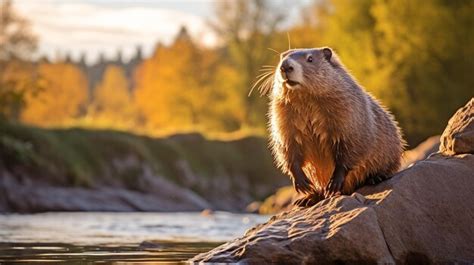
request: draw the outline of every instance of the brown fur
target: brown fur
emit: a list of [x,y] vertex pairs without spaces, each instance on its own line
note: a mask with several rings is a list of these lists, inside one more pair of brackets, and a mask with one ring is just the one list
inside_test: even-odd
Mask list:
[[291,175],[290,164],[295,152],[299,152],[303,158],[302,169],[311,182],[313,191],[317,194],[322,194],[335,169],[335,162],[336,156],[341,157],[343,164],[348,166],[349,170],[344,181],[341,193],[350,194],[359,186],[363,184],[368,176],[375,175],[390,176],[400,168],[400,160],[404,146],[400,131],[392,115],[372,96],[363,89],[347,71],[334,53],[327,61],[321,49],[300,49],[285,52],[282,56],[282,61],[295,51],[311,53],[314,58],[313,63],[307,63],[303,58],[298,62],[302,65],[304,81],[298,89],[289,89],[275,73],[270,99],[270,118],[271,146],[277,165],[287,174]]

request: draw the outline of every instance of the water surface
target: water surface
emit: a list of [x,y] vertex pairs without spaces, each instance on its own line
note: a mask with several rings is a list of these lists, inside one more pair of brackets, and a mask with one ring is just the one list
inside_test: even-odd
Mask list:
[[186,260],[199,253],[207,251],[226,241],[243,234],[245,230],[255,225],[266,221],[268,216],[219,212],[204,216],[200,213],[88,213],[51,213],[20,215],[18,214],[0,215],[0,262],[29,263],[38,263],[55,262],[73,264],[96,263],[108,263],[121,264],[125,263],[144,264],[169,262],[178,263]]

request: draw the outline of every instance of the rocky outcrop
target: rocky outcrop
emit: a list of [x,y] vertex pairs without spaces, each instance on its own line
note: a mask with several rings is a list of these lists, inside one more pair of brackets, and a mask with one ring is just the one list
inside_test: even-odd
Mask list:
[[463,153],[474,153],[474,98],[472,98],[466,105],[457,111],[453,117],[449,120],[448,125],[443,133],[441,138],[441,142],[440,151],[447,155],[451,155]]
[[255,264],[273,263],[284,264],[370,264],[381,263],[396,264],[470,263],[474,262],[474,226],[472,222],[474,215],[473,193],[474,187],[474,146],[469,144],[474,131],[472,127],[472,116],[473,106],[472,101],[454,115],[441,138],[442,146],[439,153],[431,156],[396,174],[393,178],[376,186],[366,186],[350,196],[338,196],[324,200],[309,208],[295,208],[272,217],[268,222],[250,229],[243,237],[224,244],[209,252],[201,254],[190,260],[194,262],[241,262]]

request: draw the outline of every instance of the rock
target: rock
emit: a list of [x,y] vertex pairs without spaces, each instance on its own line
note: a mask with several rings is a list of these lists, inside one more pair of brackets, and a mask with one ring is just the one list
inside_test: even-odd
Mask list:
[[[443,135],[444,147],[449,147],[456,155],[447,155],[446,151],[431,156],[398,173],[392,178],[376,186],[365,186],[350,196],[338,196],[324,200],[309,208],[295,208],[272,217],[268,222],[257,226],[247,231],[243,237],[234,240],[193,258],[190,262],[238,262],[254,264],[276,263],[281,264],[365,264],[370,263],[409,264],[470,263],[474,262],[474,221],[473,191],[474,187],[474,155],[470,152],[459,154],[460,151],[472,150],[468,140],[459,136],[471,135],[474,131],[472,126],[460,126],[468,119],[462,116],[451,120],[448,126],[457,130],[446,130]],[[461,113],[471,117],[473,105],[471,101]],[[455,116],[460,115],[458,110]]]
[[191,191],[179,187],[162,179],[156,177],[154,181],[149,183],[151,189],[158,189],[153,185],[161,185],[162,189],[167,188],[162,192],[153,194],[133,191],[122,188],[108,188],[104,187],[96,188],[63,187],[51,185],[37,181],[28,181],[28,183],[22,183],[15,177],[3,171],[0,176],[0,212],[21,212],[19,213],[54,211],[156,211],[199,211],[210,207],[210,204]]
[[467,104],[456,112],[453,117],[449,120],[448,125],[443,133],[441,137],[441,141],[440,152],[449,155],[469,153],[474,153],[474,98],[472,98]]
[[292,206],[292,202],[296,200],[299,195],[295,191],[292,185],[286,186],[281,188],[277,190],[277,192],[266,199],[264,201],[261,205],[259,209],[259,214],[274,214],[281,211],[290,209]]
[[427,158],[430,154],[438,152],[440,144],[440,137],[441,136],[437,135],[428,138],[413,149],[404,152],[402,159],[402,162],[401,169],[405,169],[406,168],[417,161],[423,160],[423,159]]
[[257,201],[255,201],[253,202],[248,205],[247,206],[245,210],[248,213],[259,213],[259,210],[261,206],[261,202]]
[[201,211],[200,215],[203,216],[204,216],[208,217],[213,215],[214,213],[215,212],[211,209],[203,209],[205,210]]

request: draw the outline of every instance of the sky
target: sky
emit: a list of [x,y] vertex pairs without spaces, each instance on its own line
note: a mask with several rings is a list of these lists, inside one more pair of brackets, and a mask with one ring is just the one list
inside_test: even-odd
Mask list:
[[[53,59],[68,53],[74,58],[79,58],[81,53],[86,53],[88,63],[94,62],[102,52],[109,58],[115,57],[119,48],[122,52],[124,59],[130,58],[135,52],[138,45],[142,46],[144,53],[149,55],[158,41],[167,44],[171,42],[181,26],[186,26],[194,38],[206,45],[214,45],[217,39],[209,28],[208,23],[213,11],[213,2],[221,0],[93,0],[14,0],[14,6],[19,13],[29,19],[32,23],[32,30],[39,36],[39,55],[46,55]],[[297,2],[300,7],[309,0],[301,0]],[[296,6],[293,10],[294,17],[297,12]]]

